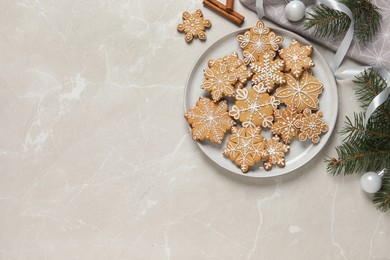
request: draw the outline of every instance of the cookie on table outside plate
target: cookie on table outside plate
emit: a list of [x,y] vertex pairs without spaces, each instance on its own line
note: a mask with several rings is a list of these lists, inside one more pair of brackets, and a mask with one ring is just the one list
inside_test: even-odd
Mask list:
[[262,129],[258,127],[238,128],[234,126],[231,128],[232,133],[229,137],[226,149],[224,149],[223,154],[231,159],[236,165],[240,166],[243,173],[248,172],[250,166],[254,166],[258,162],[262,160],[266,160],[268,156],[267,152],[264,150],[265,146],[263,138],[260,134]]
[[217,103],[215,103],[211,100],[205,97],[199,97],[195,107],[189,110],[185,115],[185,117],[192,128],[192,138],[195,140],[201,140],[208,139],[212,142],[220,144],[225,135],[225,132],[231,129],[231,127],[236,124],[233,119],[228,115],[228,108],[227,101],[224,100]]
[[243,89],[237,89],[235,97],[236,101],[230,110],[229,115],[242,122],[243,127],[256,126],[268,127],[272,127],[273,118],[274,111],[280,103],[276,98],[272,96],[265,92],[265,88],[262,83],[260,83],[249,90],[245,88]]
[[260,83],[264,83],[264,87],[265,87],[267,92],[271,92],[276,84],[280,84],[285,83],[285,77],[283,72],[284,66],[284,61],[280,59],[273,60],[275,59],[267,53],[257,62],[251,63],[250,66],[251,70],[254,74],[252,80],[252,85],[256,85]]
[[187,11],[183,13],[182,17],[183,19],[183,23],[182,23],[177,26],[177,30],[185,33],[185,41],[188,43],[192,41],[194,37],[197,38],[197,37],[201,40],[206,40],[206,36],[205,29],[211,27],[211,21],[203,18],[203,14],[201,10],[199,8],[195,13],[191,14]]
[[285,166],[285,154],[289,151],[290,147],[287,145],[280,142],[280,138],[277,136],[273,136],[271,139],[265,140],[265,148],[268,154],[268,159],[264,161],[263,165],[264,169],[268,171],[271,170],[274,164],[281,168]]
[[270,129],[273,134],[279,135],[285,144],[290,144],[291,140],[296,136],[299,134],[299,128],[295,126],[295,123],[302,118],[302,114],[299,114],[294,106],[289,106],[284,110],[280,110],[278,109],[274,111],[275,122],[273,124],[272,128]]
[[312,45],[306,46],[301,46],[294,38],[288,48],[284,48],[279,51],[279,55],[285,62],[285,71],[287,72],[291,71],[291,72],[295,77],[299,77],[302,73],[304,69],[308,69],[314,67],[315,65],[311,57],[310,56],[312,52]]
[[215,60],[212,59],[208,61],[208,64],[209,68],[218,68],[221,66],[226,66],[226,68],[228,72],[233,74],[237,79],[237,83],[235,83],[235,88],[240,88],[244,87],[247,82],[248,79],[252,76],[251,72],[239,57],[237,52],[232,52],[231,54]]
[[302,111],[306,108],[313,110],[317,110],[319,101],[318,96],[322,93],[324,86],[319,80],[312,76],[312,74],[309,70],[305,70],[299,78],[294,77],[291,73],[286,73],[286,82],[276,89],[274,96],[279,100],[284,103],[288,106],[292,106],[296,107],[298,112]]
[[236,39],[237,39],[240,44],[243,53],[244,59],[244,63],[247,65],[251,63],[259,60],[263,55],[267,53],[273,57],[276,55],[276,52],[279,48],[279,44],[283,42],[283,37],[277,35],[266,26],[262,20],[259,20],[256,25],[242,35],[238,35]]
[[295,126],[299,128],[301,133],[298,136],[300,141],[304,141],[308,138],[310,139],[315,143],[319,143],[320,139],[319,135],[328,131],[329,129],[328,125],[323,121],[323,113],[320,111],[315,112],[317,113],[312,113],[310,109],[306,108],[303,112],[303,117],[295,122]]

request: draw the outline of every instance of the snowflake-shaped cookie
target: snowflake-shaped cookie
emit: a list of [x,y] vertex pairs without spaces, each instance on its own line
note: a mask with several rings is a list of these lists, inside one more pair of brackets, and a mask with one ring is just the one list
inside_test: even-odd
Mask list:
[[319,135],[323,132],[323,133],[328,132],[329,128],[324,122],[322,118],[323,118],[323,113],[320,111],[313,113],[309,109],[305,109],[303,113],[303,117],[295,122],[295,126],[299,128],[301,133],[298,135],[300,141],[305,141],[307,137],[308,138],[310,139],[315,143],[319,143],[320,139]]
[[226,66],[226,70],[230,73],[231,73],[237,78],[237,82],[234,87],[240,88],[244,87],[247,81],[252,75],[253,74],[249,71],[247,67],[239,57],[237,52],[232,52],[231,54],[215,60],[209,60],[208,63],[209,68],[217,68],[220,66]]
[[290,144],[291,140],[296,136],[298,135],[299,131],[299,130],[295,125],[296,121],[301,119],[302,118],[302,114],[298,114],[295,107],[291,107],[289,106],[284,110],[275,110],[274,114],[275,120],[275,121],[271,129],[270,129],[272,133],[281,136],[281,137],[285,144]]
[[257,127],[253,127],[243,128],[231,127],[232,134],[229,138],[226,148],[223,153],[225,156],[229,156],[232,161],[241,168],[242,172],[244,173],[248,172],[250,166],[254,165],[261,160],[265,160],[268,158],[267,153],[264,149],[265,145],[263,141],[263,137],[260,135],[261,129]]
[[259,20],[256,25],[242,35],[238,35],[237,39],[243,52],[244,59],[244,63],[247,65],[260,59],[263,55],[267,53],[274,58],[276,52],[279,48],[279,44],[283,42],[283,37],[275,35],[263,22],[264,21]]
[[205,80],[201,86],[203,90],[210,92],[215,103],[223,97],[221,96],[230,96],[228,97],[234,96],[235,92],[235,85],[238,79],[235,74],[228,71],[226,66],[215,66],[217,67],[207,68],[204,71]]
[[217,103],[212,102],[210,99],[204,97],[200,97],[196,104],[194,108],[189,110],[185,115],[185,117],[192,128],[192,138],[195,140],[201,140],[208,139],[212,142],[220,144],[225,135],[226,131],[231,129],[231,127],[236,124],[233,119],[228,115],[228,108],[227,101],[224,100]]
[[313,61],[309,56],[311,55],[312,51],[312,46],[301,46],[294,38],[289,47],[279,50],[279,55],[285,62],[285,71],[287,72],[291,71],[291,72],[295,77],[299,77],[302,73],[304,68],[305,69],[311,68],[315,65]]
[[193,14],[188,13],[190,12],[184,12],[182,16],[183,20],[183,23],[182,23],[177,26],[177,30],[185,33],[185,40],[187,43],[192,41],[194,37],[199,37],[200,40],[206,40],[206,38],[205,29],[211,27],[211,21],[203,18],[203,14],[201,10],[199,9]]
[[275,164],[279,167],[281,167],[281,168],[285,166],[285,154],[289,151],[290,147],[287,145],[280,142],[280,138],[277,136],[275,136],[268,140],[265,140],[265,148],[268,153],[268,160],[264,160],[263,166],[266,171],[271,170],[273,165]]
[[285,74],[286,78],[286,83],[277,88],[274,96],[289,106],[295,106],[299,112],[306,108],[313,110],[318,110],[318,97],[322,92],[324,86],[318,79],[314,78],[309,70],[305,70],[300,78],[295,78],[292,74],[288,73]]
[[273,120],[273,115],[274,111],[280,103],[277,99],[265,92],[264,91],[265,89],[262,83],[261,83],[248,90],[249,89],[243,89],[237,89],[235,97],[236,101],[230,110],[229,114],[242,122],[243,127],[256,126],[271,127]]
[[272,91],[275,85],[276,84],[280,84],[285,82],[285,77],[283,72],[284,66],[284,61],[279,59],[273,60],[272,56],[268,54],[265,54],[262,59],[258,62],[250,63],[250,67],[254,75],[252,79],[252,85],[256,85],[262,82],[268,92]]

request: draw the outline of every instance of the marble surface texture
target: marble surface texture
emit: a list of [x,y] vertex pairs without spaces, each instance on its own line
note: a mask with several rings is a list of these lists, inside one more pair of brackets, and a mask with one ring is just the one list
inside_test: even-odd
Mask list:
[[[256,179],[239,176],[225,171],[204,156],[191,138],[187,124],[183,117],[183,96],[186,79],[197,57],[211,44],[238,27],[203,7],[200,0],[167,1],[145,0],[1,0],[0,6],[0,259],[351,259],[390,259],[390,215],[378,212],[359,187],[360,175],[333,177],[326,173],[325,155],[335,155],[334,147],[343,140],[338,133],[345,118],[360,110],[354,95],[355,86],[348,81],[339,82],[341,101],[336,131],[324,150],[308,164],[297,171],[272,179]],[[201,7],[205,16],[214,22],[206,42],[194,41],[190,46],[184,42],[184,36],[175,30],[184,10],[193,11]],[[244,26],[253,26],[258,18],[236,1],[236,9],[247,17]],[[330,62],[333,53],[316,45],[323,56]],[[345,60],[343,67],[352,66],[353,62]]]

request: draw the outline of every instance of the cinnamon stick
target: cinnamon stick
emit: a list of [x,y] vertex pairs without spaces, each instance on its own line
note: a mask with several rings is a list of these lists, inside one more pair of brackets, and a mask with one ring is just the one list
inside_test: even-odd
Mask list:
[[229,20],[234,23],[238,25],[241,25],[243,22],[245,18],[245,17],[238,13],[234,11],[230,12],[228,12],[225,5],[221,3],[216,0],[203,0],[203,5],[216,12]]
[[[221,3],[217,0],[206,0],[208,1],[215,5],[216,6],[220,9],[227,11],[227,7],[223,4]],[[232,11],[231,14],[235,16],[241,20],[241,19],[244,20],[245,18],[245,17],[238,13],[234,11]]]
[[232,12],[233,11],[234,1],[235,0],[226,0],[226,8],[228,12]]

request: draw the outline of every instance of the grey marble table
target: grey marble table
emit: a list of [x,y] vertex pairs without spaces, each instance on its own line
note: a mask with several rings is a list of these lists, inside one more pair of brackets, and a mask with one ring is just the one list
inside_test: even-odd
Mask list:
[[[197,57],[211,44],[238,27],[203,7],[201,1],[70,0],[64,1],[34,0],[2,0],[0,4],[0,240],[0,259],[352,259],[390,259],[390,216],[377,211],[359,185],[360,175],[333,177],[326,173],[325,155],[335,155],[335,148],[343,139],[336,132],[341,129],[344,119],[360,109],[354,95],[355,86],[347,81],[339,82],[341,103],[336,131],[322,152],[298,171],[272,179],[256,179],[239,176],[225,171],[203,155],[191,137],[183,115],[183,96],[186,79]],[[189,46],[175,29],[184,10],[193,11],[201,7],[205,16],[212,20],[213,26],[207,33],[207,42],[195,41]],[[253,26],[258,18],[236,1],[236,10],[246,16],[245,26]],[[331,61],[333,52],[316,45],[326,60]],[[343,67],[352,66],[353,62],[345,61]]]

